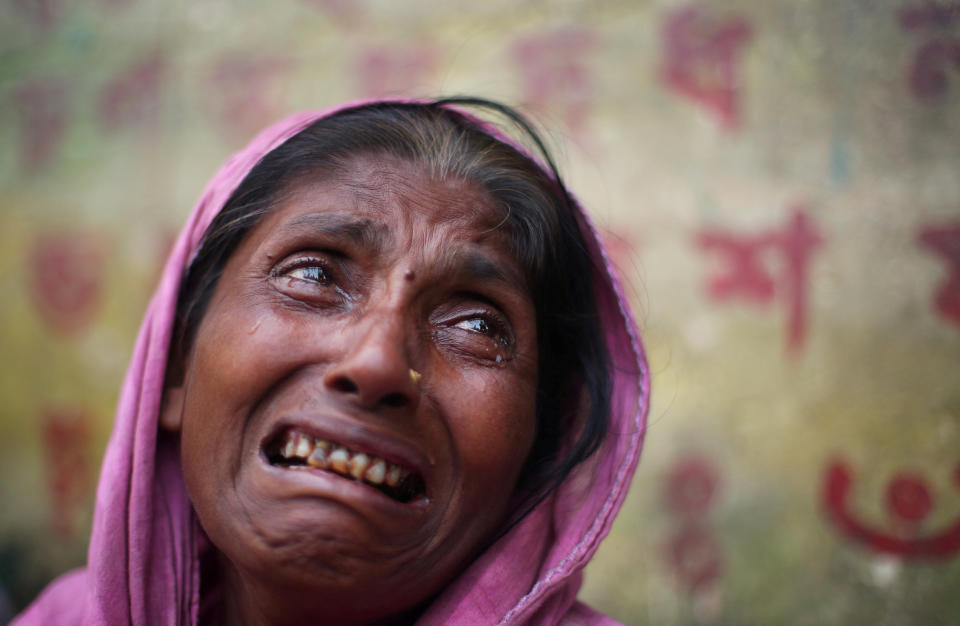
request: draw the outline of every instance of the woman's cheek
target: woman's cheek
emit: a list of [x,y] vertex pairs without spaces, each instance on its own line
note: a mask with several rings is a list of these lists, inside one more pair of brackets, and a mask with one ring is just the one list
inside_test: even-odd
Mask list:
[[[456,419],[451,421],[455,429],[454,440],[458,442],[460,455],[468,465],[488,471],[499,471],[504,478],[513,479],[524,462],[532,444],[535,420],[535,406],[525,399],[531,395],[528,383],[501,370],[490,370],[491,377],[465,377],[459,393],[453,394],[451,401],[457,403]],[[467,383],[473,378],[474,385]]]
[[211,328],[210,338],[201,366],[212,379],[220,381],[226,391],[251,393],[270,383],[273,377],[299,359],[299,353],[308,349],[309,343],[302,339],[309,334],[307,325],[293,316],[280,314],[262,307],[255,308],[245,311],[241,308],[228,307],[228,312],[219,316],[215,328]]

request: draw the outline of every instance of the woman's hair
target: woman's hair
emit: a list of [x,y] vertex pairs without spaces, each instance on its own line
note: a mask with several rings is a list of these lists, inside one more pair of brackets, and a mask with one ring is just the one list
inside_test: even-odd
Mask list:
[[[293,185],[312,177],[337,172],[359,156],[391,156],[426,168],[432,176],[474,181],[504,209],[502,227],[525,274],[535,310],[538,352],[538,386],[536,396],[536,436],[518,483],[514,522],[531,510],[598,447],[606,431],[610,396],[609,358],[601,328],[593,282],[595,262],[582,235],[575,202],[568,193],[545,146],[529,122],[509,107],[475,98],[454,98],[418,103],[382,102],[345,109],[315,122],[264,156],[242,181],[209,227],[181,286],[167,384],[178,383],[183,375],[181,368],[224,267],[242,240]],[[547,167],[541,167],[517,148],[495,137],[493,127],[452,107],[474,107],[506,118],[539,151]]]

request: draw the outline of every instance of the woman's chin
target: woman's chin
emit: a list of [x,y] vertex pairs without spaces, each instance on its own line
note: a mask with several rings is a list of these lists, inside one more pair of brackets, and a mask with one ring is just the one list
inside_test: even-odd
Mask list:
[[232,616],[270,615],[269,622],[277,624],[332,623],[345,625],[361,624],[407,623],[397,617],[411,614],[437,592],[417,587],[399,586],[395,577],[369,571],[371,563],[358,563],[355,556],[340,554],[339,547],[332,548],[332,554],[317,556],[300,555],[284,560],[284,551],[256,555],[248,554],[244,562],[237,563],[221,553],[222,580],[225,586],[224,607],[225,623],[232,623]]
[[[221,568],[227,568],[225,583],[253,599],[260,598],[256,611],[275,614],[283,607],[290,607],[289,623],[372,623],[404,613],[438,593],[460,567],[451,563],[436,563],[434,570],[422,567],[429,537],[420,533],[402,532],[366,518],[353,507],[329,498],[304,499],[300,498],[257,507],[255,516],[245,517],[242,525],[214,530],[211,539],[221,552]],[[278,605],[273,608],[265,606],[274,602]]]
[[437,564],[438,559],[426,559],[435,565],[421,572],[425,554],[438,549],[437,537],[442,534],[435,509],[424,499],[403,503],[394,500],[366,485],[327,472],[285,468],[259,463],[245,469],[234,483],[235,491],[222,493],[216,511],[198,511],[201,523],[212,541],[243,576],[248,584],[253,578],[259,586],[306,590],[317,597],[350,595],[358,590],[364,595],[374,594],[380,596],[402,590],[402,596],[426,596],[436,592],[426,579],[440,579],[436,574]]

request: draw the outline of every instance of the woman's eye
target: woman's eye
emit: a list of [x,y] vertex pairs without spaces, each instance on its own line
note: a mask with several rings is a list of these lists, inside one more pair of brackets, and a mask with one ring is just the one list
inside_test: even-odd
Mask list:
[[472,318],[458,322],[455,326],[469,331],[489,335],[492,331],[490,324],[484,318]]
[[475,316],[455,322],[452,326],[469,332],[474,333],[488,337],[496,342],[499,346],[506,347],[510,343],[504,325],[494,320],[479,316]]
[[326,269],[321,264],[312,264],[296,267],[286,272],[286,276],[293,278],[324,284],[330,284],[330,277]]
[[311,255],[307,256],[295,256],[278,265],[272,272],[274,277],[306,281],[323,285],[328,285],[334,283],[332,271],[328,260],[317,256]]
[[349,295],[344,289],[337,265],[331,266],[332,261],[322,258],[310,256],[295,258],[278,266],[272,273],[279,289],[291,297],[307,301],[326,304],[339,303],[352,300]]

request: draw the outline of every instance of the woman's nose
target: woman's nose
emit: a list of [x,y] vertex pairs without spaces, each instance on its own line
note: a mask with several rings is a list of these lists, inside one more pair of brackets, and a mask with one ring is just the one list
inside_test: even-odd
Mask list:
[[367,328],[353,345],[348,346],[344,357],[330,368],[324,376],[324,384],[329,390],[350,396],[354,402],[366,409],[374,409],[386,407],[416,409],[420,396],[419,381],[420,375],[412,369],[406,352],[404,338],[405,332],[400,321],[381,320]]

